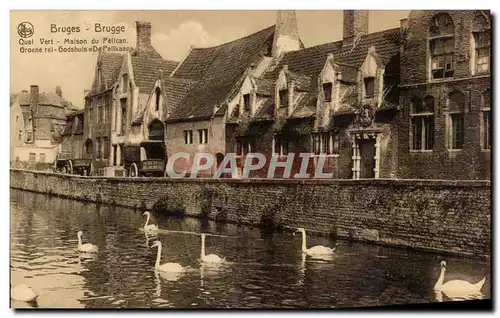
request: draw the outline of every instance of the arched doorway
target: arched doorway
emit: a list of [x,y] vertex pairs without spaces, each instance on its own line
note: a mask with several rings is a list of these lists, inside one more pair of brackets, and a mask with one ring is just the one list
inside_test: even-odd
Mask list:
[[84,153],[85,157],[89,159],[93,157],[93,141],[91,139],[87,139],[85,142],[84,147]]
[[148,141],[142,145],[145,148],[147,157],[149,159],[160,159],[165,160],[166,156],[165,141],[165,127],[164,123],[157,119],[153,119],[148,126]]

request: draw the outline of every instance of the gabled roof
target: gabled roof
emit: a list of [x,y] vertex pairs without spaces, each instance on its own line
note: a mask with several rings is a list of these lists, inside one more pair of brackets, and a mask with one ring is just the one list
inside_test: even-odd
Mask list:
[[251,64],[258,61],[264,54],[268,54],[273,38],[275,27],[271,26],[246,37],[214,47],[192,49],[190,53],[174,73],[172,77],[192,80],[197,82],[187,94],[185,98],[172,112],[169,120],[175,120],[193,118],[202,118],[212,116],[215,106],[221,106],[227,97],[234,89],[235,83],[239,81]]
[[134,80],[136,85],[139,89],[139,92],[145,94],[149,94],[155,83],[158,78],[157,74],[161,71],[168,75],[178,66],[178,62],[160,59],[153,59],[149,57],[141,56],[131,56],[131,61],[134,74]]
[[[61,108],[66,106],[67,101],[66,101],[55,93],[49,92],[48,93],[42,92],[44,93],[39,93],[39,96],[38,105],[43,105],[61,107]],[[29,106],[30,104],[30,93],[26,91],[22,91],[22,92],[18,94],[18,99],[20,107],[21,106]]]
[[[101,65],[101,71],[103,78],[105,89],[109,89],[113,85],[117,78],[122,64],[124,54],[114,53],[109,53],[101,52],[98,57],[97,63]],[[89,95],[97,94],[100,90],[97,84],[95,77]]]

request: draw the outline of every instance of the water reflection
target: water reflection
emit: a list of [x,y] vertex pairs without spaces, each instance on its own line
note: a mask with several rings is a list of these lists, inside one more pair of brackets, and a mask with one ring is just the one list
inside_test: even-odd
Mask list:
[[[13,190],[11,196],[11,285],[25,283],[39,293],[38,307],[137,308],[167,307],[186,308],[287,308],[310,307],[321,308],[420,303],[449,300],[446,295],[435,295],[433,287],[439,276],[440,255],[362,244],[337,241],[335,252],[329,257],[314,258],[301,253],[299,237],[287,232],[266,233],[250,227],[218,224],[191,219],[170,218],[152,214],[152,218],[161,230],[154,238],[139,230],[144,226],[143,211],[83,203]],[[483,298],[490,298],[489,262],[447,256],[448,271],[444,282],[455,279],[477,282],[486,275]],[[164,261],[178,263],[190,268],[182,277],[170,277],[154,270],[157,250],[149,248],[155,240],[161,240],[163,249],[161,256]],[[217,236],[207,236],[206,251],[225,257],[229,261],[216,267],[200,264],[200,235],[203,231]],[[83,231],[100,249],[99,255],[78,255],[76,234],[79,229]],[[323,237],[307,236],[308,245],[333,246],[333,242]]]

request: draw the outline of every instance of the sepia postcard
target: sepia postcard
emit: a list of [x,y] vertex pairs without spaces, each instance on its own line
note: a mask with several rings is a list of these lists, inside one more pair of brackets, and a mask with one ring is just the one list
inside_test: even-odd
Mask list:
[[123,11],[10,11],[10,308],[36,308],[295,309],[392,309],[491,309],[492,175],[492,13],[488,10],[387,10]]

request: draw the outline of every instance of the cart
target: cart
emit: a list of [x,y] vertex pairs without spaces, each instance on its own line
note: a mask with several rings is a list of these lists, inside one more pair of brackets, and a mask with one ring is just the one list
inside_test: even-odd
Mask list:
[[79,158],[74,159],[71,152],[59,152],[56,156],[54,163],[54,172],[58,173],[71,174],[76,174],[85,176],[89,176],[93,174],[93,166],[92,159]]
[[165,175],[166,162],[165,147],[163,141],[151,140],[149,141],[145,141],[139,144],[126,144],[123,148],[123,153],[124,167],[128,177],[160,177]]

